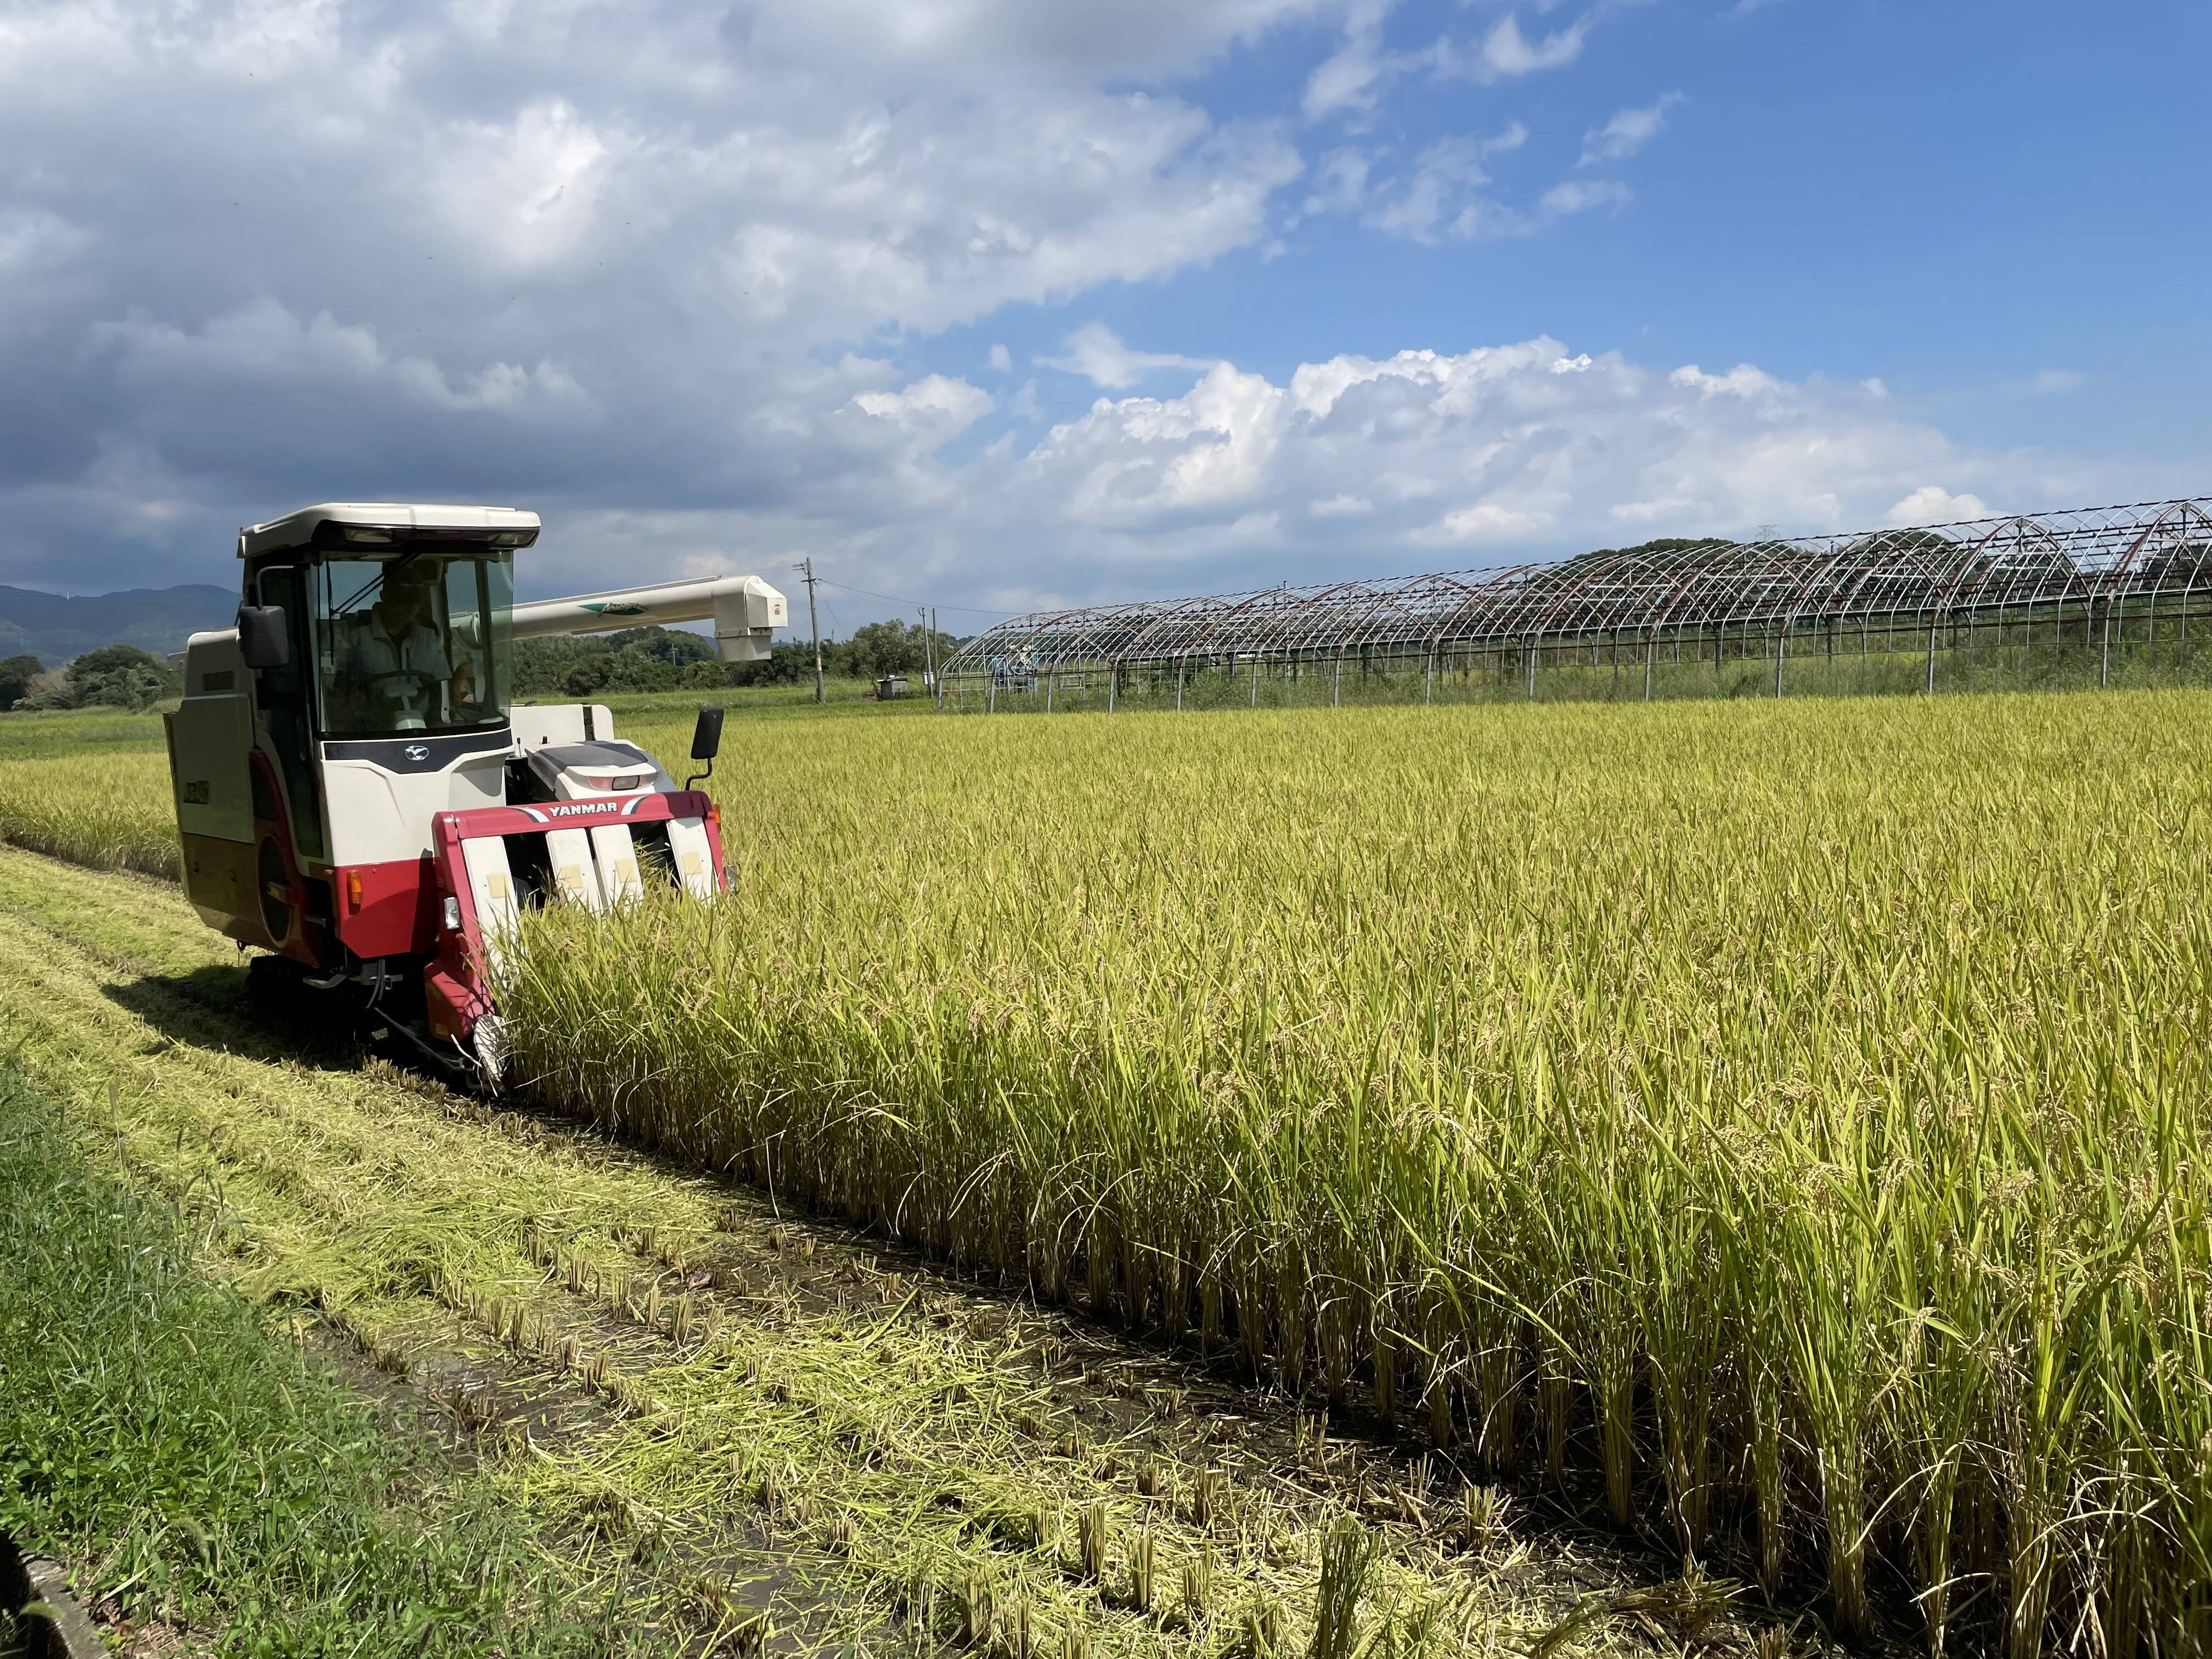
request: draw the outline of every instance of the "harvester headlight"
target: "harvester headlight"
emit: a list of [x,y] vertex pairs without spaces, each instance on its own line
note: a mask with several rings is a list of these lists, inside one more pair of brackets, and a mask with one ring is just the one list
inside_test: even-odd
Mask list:
[[394,538],[388,530],[359,526],[345,526],[343,532],[343,538],[349,543],[372,544],[389,544]]
[[443,902],[443,920],[445,927],[449,931],[458,932],[460,927],[460,912],[457,896],[447,896]]

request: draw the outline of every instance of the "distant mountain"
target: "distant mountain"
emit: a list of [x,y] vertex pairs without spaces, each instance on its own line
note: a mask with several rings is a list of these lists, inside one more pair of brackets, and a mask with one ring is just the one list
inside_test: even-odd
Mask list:
[[87,651],[111,643],[129,643],[159,656],[181,650],[190,633],[230,625],[239,603],[235,591],[203,583],[158,590],[134,589],[99,596],[68,597],[0,586],[0,658],[28,653],[49,666],[58,666]]

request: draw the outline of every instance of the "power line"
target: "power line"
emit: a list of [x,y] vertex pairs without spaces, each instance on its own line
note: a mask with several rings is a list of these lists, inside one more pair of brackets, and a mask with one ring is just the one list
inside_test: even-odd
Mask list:
[[[872,598],[902,605],[921,608],[922,602],[858,588],[825,577],[816,576],[813,580],[823,585],[833,586],[861,596]],[[1009,611],[945,605],[935,608],[997,617],[1010,617],[1024,614]]]

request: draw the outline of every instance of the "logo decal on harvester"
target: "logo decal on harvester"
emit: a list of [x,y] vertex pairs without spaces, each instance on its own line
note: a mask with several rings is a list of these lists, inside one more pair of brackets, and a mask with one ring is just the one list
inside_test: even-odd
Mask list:
[[580,607],[591,614],[606,616],[638,616],[647,614],[647,607],[640,604],[627,602],[599,602],[585,604]]
[[539,805],[517,805],[510,810],[520,811],[533,821],[543,824],[556,817],[611,814],[624,817],[632,817],[650,802],[668,799],[656,791],[635,795],[625,800],[610,799]]
[[408,745],[403,752],[409,760],[419,763],[425,761],[428,758],[430,752],[427,746],[418,744]]

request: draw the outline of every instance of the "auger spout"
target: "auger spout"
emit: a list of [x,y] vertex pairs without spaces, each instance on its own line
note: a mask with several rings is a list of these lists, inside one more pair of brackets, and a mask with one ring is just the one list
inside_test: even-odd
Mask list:
[[713,620],[718,656],[725,662],[760,661],[769,655],[774,630],[788,623],[787,597],[757,576],[748,575],[676,581],[514,605],[512,631],[515,639],[606,632],[624,628]]

